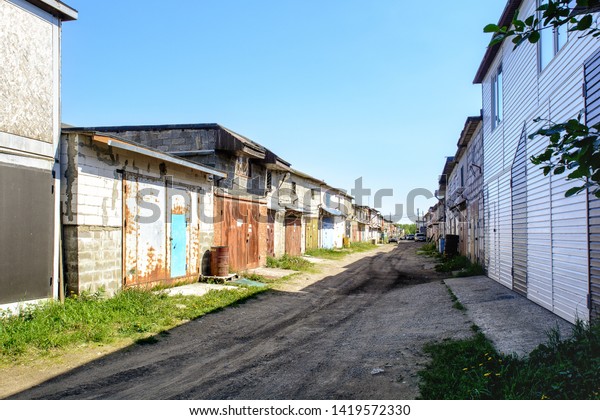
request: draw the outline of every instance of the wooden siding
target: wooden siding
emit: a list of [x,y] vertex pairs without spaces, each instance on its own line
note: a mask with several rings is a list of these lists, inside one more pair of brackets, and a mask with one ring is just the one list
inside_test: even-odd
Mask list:
[[[590,318],[594,320],[600,320],[600,199],[591,193],[588,194],[589,246],[589,258],[590,280],[589,290],[590,294]],[[600,122],[600,49],[596,52],[585,65],[586,118],[587,124],[592,125],[596,124]]]
[[[526,252],[527,297],[571,322],[578,318],[588,320],[586,304],[588,286],[588,260],[586,197],[581,195],[566,198],[563,193],[575,184],[566,181],[566,175],[544,177],[541,168],[530,163],[529,157],[543,151],[548,143],[540,137],[527,141],[526,168],[526,235],[522,231],[522,212],[517,211],[518,219],[513,222],[512,215],[521,203],[521,197],[516,197],[517,203],[510,202],[515,196],[510,187],[511,171],[524,127],[527,133],[533,133],[544,122],[534,123],[535,118],[540,117],[558,122],[577,116],[584,106],[582,91],[583,77],[583,63],[593,52],[597,41],[589,37],[580,38],[572,32],[567,43],[542,72],[538,72],[537,45],[525,43],[515,50],[509,41],[504,43],[482,83],[484,142],[484,181],[489,199],[485,200],[486,229],[486,250],[492,253],[486,257],[486,264],[490,277],[512,288],[514,240],[525,241],[527,247],[516,250],[516,267],[523,262],[522,252]],[[500,64],[503,70],[504,84],[503,98],[504,106],[504,120],[492,130],[492,78]],[[525,0],[520,9],[520,17],[532,14],[536,6],[535,0]],[[513,225],[517,228],[517,232],[512,232]]]

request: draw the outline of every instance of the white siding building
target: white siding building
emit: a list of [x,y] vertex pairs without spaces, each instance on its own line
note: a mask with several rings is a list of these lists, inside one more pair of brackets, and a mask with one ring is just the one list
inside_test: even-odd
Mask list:
[[[581,37],[579,33],[555,33],[545,31],[539,44],[524,43],[516,49],[510,39],[488,48],[475,78],[475,83],[481,84],[483,99],[484,199],[485,231],[485,261],[489,276],[502,284],[523,294],[533,301],[573,323],[577,318],[585,320],[589,318],[588,300],[589,286],[587,196],[582,194],[566,198],[564,192],[576,184],[567,181],[564,175],[543,175],[541,168],[533,165],[528,158],[545,150],[546,142],[542,137],[531,140],[527,137],[541,126],[533,120],[538,117],[559,122],[575,117],[586,108],[583,94],[584,62],[598,49],[598,40],[591,37]],[[509,0],[498,25],[509,25],[515,12],[519,9],[519,19],[534,14],[538,2],[534,0],[517,1]]]
[[0,308],[14,307],[16,303],[56,297],[59,293],[59,203],[57,191],[60,187],[58,157],[60,130],[61,29],[62,22],[77,19],[78,13],[60,1],[52,0],[0,0],[0,234]]

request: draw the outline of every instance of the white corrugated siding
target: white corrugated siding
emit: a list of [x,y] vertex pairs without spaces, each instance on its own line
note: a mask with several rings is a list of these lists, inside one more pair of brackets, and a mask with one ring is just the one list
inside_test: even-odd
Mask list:
[[[534,132],[539,126],[532,121],[539,116],[558,122],[577,116],[584,106],[582,93],[583,63],[596,49],[597,41],[590,38],[579,39],[577,34],[571,34],[571,39],[542,73],[538,74],[537,46],[526,43],[514,50],[510,41],[503,47],[482,84],[484,119],[484,180],[488,196],[485,204],[486,234],[487,269],[490,277],[507,286],[512,288],[512,216],[510,182],[510,172],[524,124],[528,133]],[[528,162],[527,173],[527,297],[572,322],[578,317],[587,321],[589,315],[586,305],[589,281],[586,198],[583,194],[568,198],[564,198],[564,192],[576,183],[566,181],[564,175],[544,177],[540,168]],[[503,69],[504,87],[504,119],[493,131],[491,121],[492,97],[491,80],[501,63]],[[528,157],[543,152],[547,143],[538,138],[528,142],[527,149]],[[533,14],[536,1],[528,0],[521,7],[521,17]]]

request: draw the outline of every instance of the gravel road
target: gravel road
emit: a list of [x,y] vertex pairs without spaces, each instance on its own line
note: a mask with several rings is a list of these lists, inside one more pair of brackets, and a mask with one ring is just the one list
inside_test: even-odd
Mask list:
[[328,262],[325,266],[327,276],[317,281],[315,275],[300,276],[281,290],[267,292],[241,305],[199,318],[172,330],[155,344],[135,345],[96,360],[11,397],[19,399],[391,399],[411,399],[418,396],[418,371],[427,360],[422,350],[424,343],[470,336],[470,323],[464,313],[453,308],[447,289],[427,258],[416,254],[419,245],[403,241],[398,246],[386,246],[365,254],[355,254],[341,261]]

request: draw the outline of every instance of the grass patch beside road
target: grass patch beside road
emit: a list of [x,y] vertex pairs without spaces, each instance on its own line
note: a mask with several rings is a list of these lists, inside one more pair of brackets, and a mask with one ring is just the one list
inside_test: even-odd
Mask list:
[[434,242],[430,242],[422,246],[417,253],[421,255],[426,255],[435,258],[440,262],[435,267],[436,271],[444,273],[453,273],[453,277],[467,277],[472,276],[485,275],[485,270],[480,264],[471,262],[466,256],[457,255],[449,258],[439,253]]
[[53,301],[23,309],[19,315],[0,317],[0,364],[9,364],[28,356],[43,356],[60,349],[95,343],[100,344],[112,342],[119,339],[145,340],[151,335],[162,332],[179,324],[236,303],[240,303],[266,289],[249,287],[225,290],[212,291],[202,296],[169,296],[164,293],[132,289],[121,291],[111,298],[105,299],[97,294],[67,298],[64,304]]
[[312,271],[315,264],[299,256],[290,256],[286,254],[281,257],[277,258],[267,257],[267,262],[266,266],[270,268],[277,268],[298,271]]
[[420,388],[422,399],[600,399],[600,324],[589,326],[579,323],[574,328],[572,337],[561,339],[557,331],[551,332],[547,343],[539,346],[527,357],[521,358],[499,354],[483,334],[478,333],[472,338],[464,340],[454,340],[426,346],[425,351],[431,355],[432,360],[420,374],[421,380]]
[[370,251],[377,248],[378,246],[369,242],[351,242],[348,248],[336,249],[321,249],[323,248],[307,250],[305,254],[313,257],[318,258],[334,260],[338,260],[343,258],[348,255],[355,253],[364,252]]

